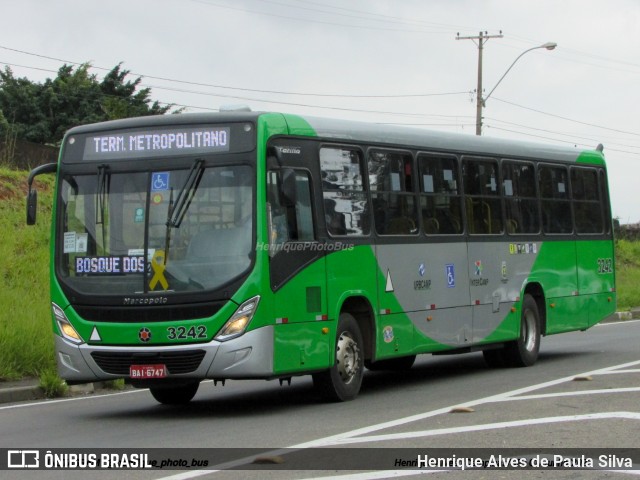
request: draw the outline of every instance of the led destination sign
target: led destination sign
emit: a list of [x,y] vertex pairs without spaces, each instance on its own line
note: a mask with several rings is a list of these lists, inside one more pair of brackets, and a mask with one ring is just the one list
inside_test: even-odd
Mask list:
[[[217,153],[230,151],[231,132],[229,127],[177,127],[170,129],[156,129],[147,131],[141,130],[121,132],[106,132],[102,134],[90,135],[85,138],[83,160],[109,160],[140,158],[145,158],[157,156]],[[73,142],[73,138],[68,141]]]

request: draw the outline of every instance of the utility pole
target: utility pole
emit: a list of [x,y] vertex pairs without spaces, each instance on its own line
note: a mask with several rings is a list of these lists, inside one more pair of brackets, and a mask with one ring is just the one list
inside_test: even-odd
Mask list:
[[459,33],[457,35],[456,40],[461,40],[463,39],[472,40],[478,45],[478,77],[477,81],[476,128],[476,135],[481,135],[482,125],[482,110],[483,106],[482,89],[482,57],[484,44],[491,38],[503,38],[502,31],[497,35],[490,35],[486,32],[481,31],[478,36],[469,36],[461,37]]

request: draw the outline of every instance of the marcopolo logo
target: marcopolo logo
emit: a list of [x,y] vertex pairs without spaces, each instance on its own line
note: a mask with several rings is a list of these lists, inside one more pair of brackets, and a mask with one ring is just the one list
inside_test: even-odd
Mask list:
[[144,327],[139,330],[138,335],[140,341],[144,343],[150,342],[151,338],[151,332],[148,328]]
[[39,468],[40,464],[39,454],[39,450],[8,450],[7,457],[7,468],[18,468],[22,469],[27,468]]

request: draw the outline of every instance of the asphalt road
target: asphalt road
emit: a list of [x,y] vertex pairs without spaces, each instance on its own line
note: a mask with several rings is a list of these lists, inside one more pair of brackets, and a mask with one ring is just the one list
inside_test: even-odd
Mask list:
[[[194,469],[137,471],[3,471],[0,477],[21,479],[34,478],[68,479],[117,478],[161,479],[314,478],[349,480],[364,480],[429,474],[429,478],[543,478],[627,478],[640,475],[640,464],[622,473],[611,467],[603,471],[521,471],[515,470],[459,472],[444,467],[443,472],[396,468],[382,472],[375,467],[390,451],[403,458],[414,449],[446,448],[445,454],[463,456],[466,448],[506,449],[513,447],[548,448],[559,451],[566,448],[640,448],[640,321],[598,325],[590,330],[543,338],[539,360],[534,367],[521,369],[489,369],[479,353],[454,356],[420,356],[410,372],[366,372],[361,395],[351,403],[323,404],[313,393],[310,377],[293,378],[291,386],[262,381],[227,382],[225,387],[205,381],[192,403],[183,408],[160,405],[144,390],[0,406],[0,448],[40,449],[185,448],[178,453],[220,448],[259,449],[231,451],[231,458],[248,457],[239,463],[243,471],[223,471]],[[341,469],[347,459],[355,459],[357,471]],[[255,465],[250,462],[258,456],[268,464]],[[308,447],[330,447],[326,451]],[[175,451],[167,450],[167,458]]]

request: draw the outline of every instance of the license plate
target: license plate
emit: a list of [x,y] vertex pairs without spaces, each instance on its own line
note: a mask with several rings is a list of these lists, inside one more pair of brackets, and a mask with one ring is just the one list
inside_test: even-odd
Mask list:
[[130,365],[130,378],[137,379],[146,379],[165,378],[167,375],[167,369],[165,365],[161,364],[155,365]]

